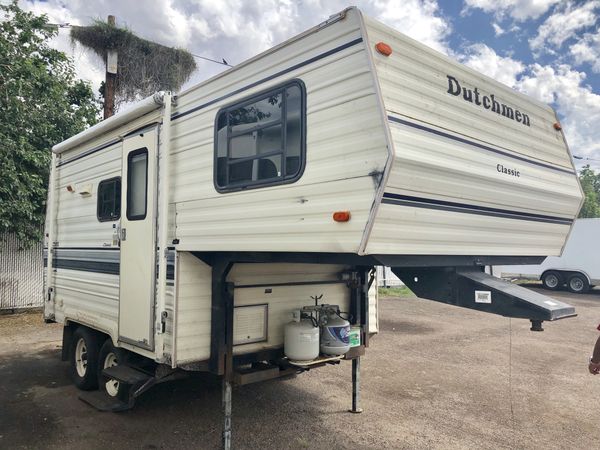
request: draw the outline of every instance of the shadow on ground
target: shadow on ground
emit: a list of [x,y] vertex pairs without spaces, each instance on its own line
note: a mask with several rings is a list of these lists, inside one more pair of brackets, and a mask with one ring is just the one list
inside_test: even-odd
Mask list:
[[[140,398],[132,411],[120,413],[103,413],[95,410],[77,398],[79,392],[70,382],[67,363],[60,362],[60,350],[44,350],[31,354],[4,354],[0,363],[0,402],[3,411],[0,423],[0,448],[5,446],[31,448],[142,448],[147,449],[190,448],[220,448],[222,423],[221,396],[221,381],[210,374],[195,374],[189,378],[158,385]],[[233,397],[234,417],[234,440],[243,439],[238,448],[250,449],[277,448],[282,441],[291,448],[329,448],[338,441],[333,429],[327,433],[329,417],[340,414],[353,418],[344,408],[322,408],[323,396],[297,387],[294,378],[287,380],[278,380],[235,388]],[[321,435],[318,442],[311,442],[310,436],[317,432]],[[307,428],[306,417],[312,418]],[[315,380],[311,373],[303,375]]]

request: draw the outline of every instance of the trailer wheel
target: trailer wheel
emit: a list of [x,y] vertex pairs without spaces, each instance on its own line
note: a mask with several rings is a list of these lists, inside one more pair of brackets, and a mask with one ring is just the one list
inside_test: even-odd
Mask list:
[[95,390],[98,386],[96,373],[98,361],[99,344],[97,335],[92,331],[84,327],[79,327],[74,331],[70,349],[70,372],[72,380],[77,387],[82,390]]
[[550,290],[558,290],[563,283],[563,280],[560,273],[555,271],[549,271],[544,273],[542,278],[542,282],[544,287]]
[[100,350],[98,361],[98,367],[97,378],[100,388],[109,396],[127,402],[129,393],[130,386],[122,383],[114,379],[109,378],[102,374],[103,369],[125,363],[128,358],[128,354],[125,350],[115,347],[110,338],[105,341]]
[[589,289],[589,283],[587,279],[584,275],[580,274],[573,274],[569,279],[567,283],[568,290],[571,292],[581,294],[586,293]]

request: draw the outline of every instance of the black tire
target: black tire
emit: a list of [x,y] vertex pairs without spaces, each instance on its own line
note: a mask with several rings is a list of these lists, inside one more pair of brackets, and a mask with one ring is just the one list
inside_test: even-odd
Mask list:
[[70,367],[70,374],[74,384],[81,390],[92,390],[97,389],[98,385],[97,381],[97,370],[99,347],[99,340],[97,334],[85,327],[79,327],[74,331],[71,343],[69,355]]
[[110,379],[102,374],[103,369],[109,365],[125,364],[129,358],[129,353],[125,350],[120,348],[116,348],[113,344],[110,338],[105,341],[100,350],[98,359],[97,380],[100,389],[106,393],[109,397],[116,398],[124,402],[128,402],[129,391],[132,386],[120,383],[115,380]]
[[567,282],[567,287],[569,291],[575,293],[580,294],[584,294],[589,290],[590,286],[586,276],[582,274],[575,274],[570,276]]
[[564,283],[563,277],[559,272],[555,271],[548,271],[543,274],[542,279],[543,286],[547,289],[552,290],[558,290]]

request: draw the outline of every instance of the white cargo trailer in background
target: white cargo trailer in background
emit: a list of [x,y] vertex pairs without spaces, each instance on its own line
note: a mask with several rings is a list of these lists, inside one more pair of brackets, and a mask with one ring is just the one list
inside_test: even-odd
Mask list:
[[[180,94],[161,93],[53,147],[46,229],[47,253],[45,318],[64,324],[63,357],[71,361],[73,379],[82,390],[100,386],[110,398],[85,393],[83,399],[105,409],[131,408],[134,398],[154,384],[188,371],[209,371],[223,377],[226,446],[231,436],[231,387],[352,359],[353,412],[359,412],[359,360],[379,326],[374,266],[387,265],[419,297],[486,312],[532,320],[532,330],[541,330],[541,322],[573,316],[574,308],[483,273],[485,265],[539,263],[548,255],[559,255],[581,205],[582,193],[566,142],[552,108],[523,95],[349,8],[294,38]],[[311,314],[325,311],[332,317],[339,313],[326,302],[349,314],[338,321],[351,324],[355,345],[346,354],[307,361],[285,359],[284,328],[293,319],[308,321]]]
[[539,279],[547,289],[555,290],[564,286],[572,292],[577,293],[585,293],[592,287],[600,284],[600,218],[593,218],[589,219],[577,219],[574,224],[561,256],[550,256],[540,265],[504,266],[494,267],[493,273],[503,278],[524,279]]

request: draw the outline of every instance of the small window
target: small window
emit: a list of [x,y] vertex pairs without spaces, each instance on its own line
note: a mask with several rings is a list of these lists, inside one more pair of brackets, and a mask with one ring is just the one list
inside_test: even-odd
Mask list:
[[303,172],[305,160],[305,90],[302,82],[297,80],[290,83],[220,110],[215,121],[215,163],[214,178],[216,189],[221,192],[293,182],[299,178]]
[[121,178],[118,177],[113,178],[101,181],[98,186],[97,213],[97,217],[100,222],[113,221],[120,219],[121,207]]
[[147,203],[147,181],[148,159],[148,150],[144,148],[129,153],[128,158],[127,202],[127,220],[142,220],[146,217]]

